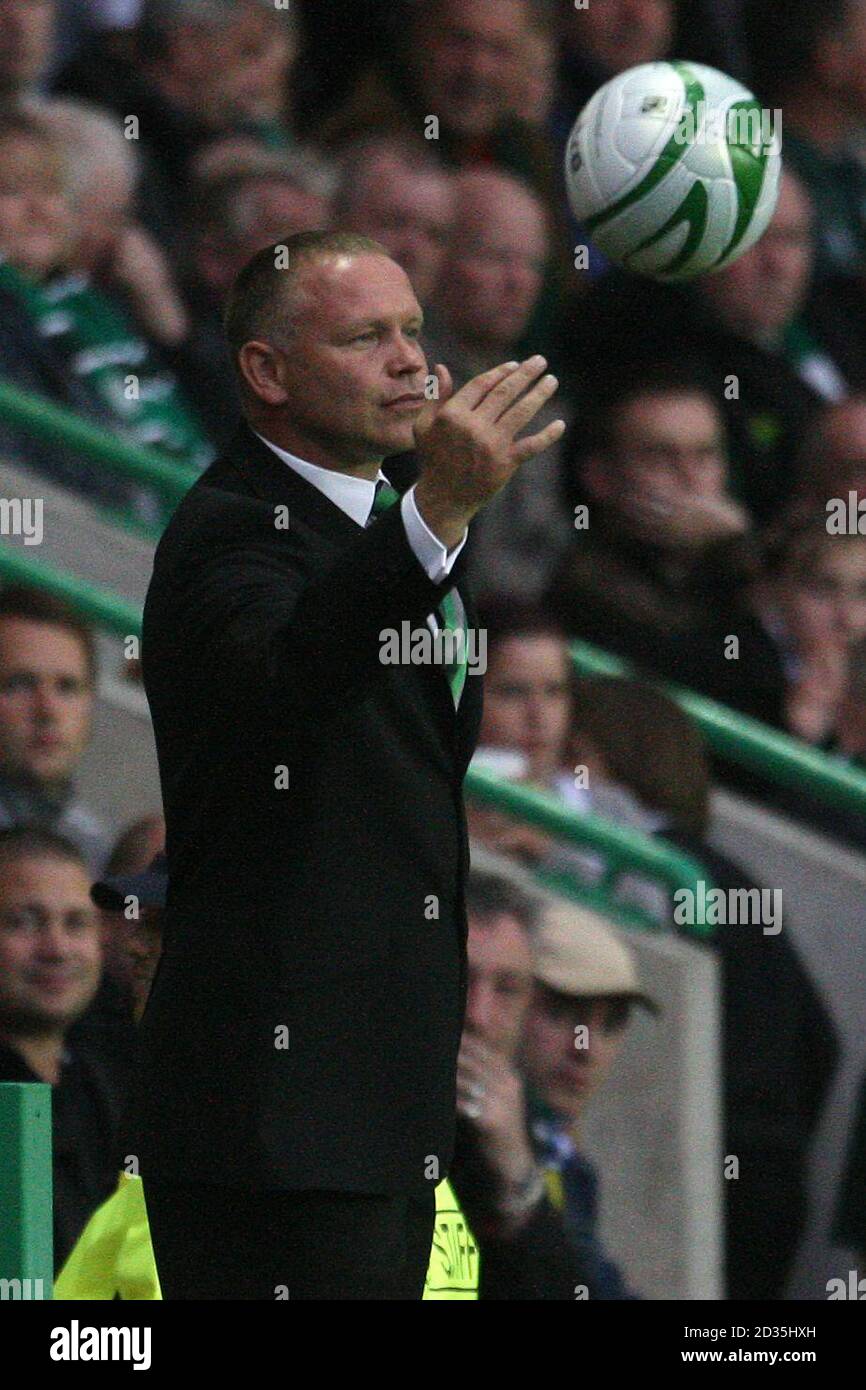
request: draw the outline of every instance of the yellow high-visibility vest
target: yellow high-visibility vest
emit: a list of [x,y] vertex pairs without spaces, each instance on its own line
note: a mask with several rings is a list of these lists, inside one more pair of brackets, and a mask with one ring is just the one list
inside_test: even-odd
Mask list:
[[[121,1173],[116,1191],[93,1214],[60,1272],[54,1286],[54,1300],[74,1301],[97,1300],[162,1300],[148,1224],[142,1180],[133,1174]],[[478,1298],[479,1251],[450,1183],[444,1179],[436,1188],[436,1212],[430,1259],[423,1300],[462,1300]]]
[[430,1258],[422,1300],[478,1300],[480,1258],[477,1244],[451,1184],[446,1178],[436,1187],[436,1209]]

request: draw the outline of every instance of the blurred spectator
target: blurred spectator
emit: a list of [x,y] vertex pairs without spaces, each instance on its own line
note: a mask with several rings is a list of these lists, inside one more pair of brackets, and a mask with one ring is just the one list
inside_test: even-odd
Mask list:
[[834,731],[835,752],[845,757],[855,759],[862,764],[866,764],[866,638],[858,642],[850,649],[847,664],[847,678],[839,706]]
[[[12,246],[22,266],[35,275],[47,274],[59,264],[71,243],[59,167],[40,130],[38,138],[31,138],[32,126],[13,118],[11,122],[0,116],[0,375],[21,388],[48,397],[107,426],[110,413],[96,401],[88,385],[68,373],[64,361],[30,317],[21,313],[18,294],[19,280],[3,260]],[[55,441],[44,443],[0,421],[0,448],[5,459],[29,465],[110,505],[123,506],[129,499],[129,488],[119,480],[94,475],[93,466]]]
[[[160,816],[135,823],[118,844],[103,878],[91,887],[91,899],[101,912],[103,922],[108,930],[117,929],[118,935],[111,948],[119,969],[128,985],[131,1015],[136,1023],[140,1022],[161,955],[163,918],[167,888],[167,861],[164,848],[164,822]],[[144,857],[156,845],[161,846],[151,857]]]
[[[131,905],[97,894],[92,898],[102,909],[102,939],[104,970],[102,993],[105,1007],[103,1012],[113,1017],[119,1014],[129,1018],[133,980],[129,942],[135,933],[137,919],[131,911],[125,916],[123,910]],[[136,820],[118,837],[105,865],[104,876],[108,879],[141,874],[165,848],[165,821],[160,813]]]
[[[832,1019],[795,947],[787,908],[775,935],[741,923],[716,927],[707,945],[717,953],[721,967],[724,1131],[725,1152],[739,1156],[738,1180],[725,1183],[727,1297],[734,1299],[782,1298],[805,1225],[808,1151],[835,1071],[838,1049]],[[576,757],[584,746],[599,750],[611,775],[657,817],[655,834],[690,854],[704,869],[712,886],[726,891],[753,893],[758,887],[739,866],[712,847],[709,836],[710,782],[707,756],[692,720],[664,692],[633,680],[597,676],[578,682],[574,708]]]
[[76,7],[93,30],[120,30],[133,28],[140,18],[143,0],[76,0]]
[[[447,363],[457,390],[473,376],[519,354],[519,348],[541,294],[550,234],[543,206],[525,183],[497,170],[464,170],[455,177],[456,216],[434,302],[424,326],[429,360]],[[483,601],[506,598],[531,603],[540,596],[573,531],[561,479],[561,444],[555,445],[518,471],[507,487],[484,510],[473,527],[470,549],[470,570],[475,594]],[[553,403],[537,416],[539,430],[560,417],[569,418],[569,403],[560,390]]]
[[[487,766],[554,796],[572,811],[597,815],[648,835],[658,827],[658,816],[642,807],[632,793],[614,781],[600,748],[585,736],[580,743],[578,759],[573,727],[575,680],[567,642],[558,625],[544,614],[510,607],[503,611],[488,611],[484,617],[488,665],[485,683],[485,706],[474,766]],[[470,802],[467,810],[470,832],[478,842],[550,876],[562,875],[594,888],[605,870],[600,856],[491,809]],[[617,882],[618,901],[635,904],[655,918],[667,916],[667,895],[657,884],[626,873]],[[507,760],[511,765],[506,774],[503,762]]]
[[23,96],[35,94],[43,90],[52,60],[56,35],[56,0],[0,0],[0,103],[12,104]]
[[491,164],[524,179],[536,192],[558,228],[543,290],[526,337],[527,350],[552,354],[563,293],[573,274],[562,204],[562,176],[548,135],[513,114],[524,99],[525,83],[520,75],[521,54],[529,34],[538,29],[551,32],[551,10],[544,0],[443,0],[438,5],[409,4],[403,23],[396,27],[395,47],[363,70],[350,97],[317,134],[326,145],[336,148],[371,132],[387,132],[431,140],[446,165],[464,168]]
[[[78,1301],[95,1299],[154,1300],[161,1297],[140,1177],[123,1167],[116,1191],[95,1213],[55,1281],[54,1299]],[[136,916],[122,937],[120,951],[126,962],[124,970],[132,985],[131,1009],[137,1025],[141,1020],[162,951],[163,922],[167,882],[165,853],[158,853],[151,862],[109,874],[91,887],[91,900],[102,909],[103,919],[119,925],[132,903],[136,904]]]
[[815,276],[821,281],[832,273],[860,273],[866,261],[866,170],[851,148],[866,119],[866,12],[859,0],[823,0],[819,6],[812,0],[745,0],[743,18],[752,82],[759,98],[772,107],[784,109],[784,157],[806,185],[817,213],[818,253]]
[[105,44],[105,53],[124,52],[130,32],[138,20],[143,0],[58,0],[57,37],[54,67],[58,70],[74,59],[97,37]]
[[[557,23],[560,41],[555,103],[550,127],[557,154],[557,168],[561,181],[561,194],[564,204],[566,197],[563,175],[566,145],[572,128],[583,107],[602,85],[620,72],[638,64],[662,59],[673,52],[676,0],[606,0],[603,4],[557,6]],[[570,245],[587,245],[589,253],[588,279],[595,279],[609,264],[578,225],[569,209]],[[579,277],[578,290],[586,278],[585,274]]]
[[844,397],[852,385],[866,385],[866,354],[854,361],[853,344],[849,344],[845,355],[848,378],[826,344],[819,341],[804,317],[813,264],[813,209],[805,187],[789,168],[782,175],[777,210],[760,241],[731,265],[700,281],[700,295],[732,333],[782,356],[806,385],[824,400],[836,401]]
[[571,1300],[584,1272],[569,1246],[561,1216],[551,1207],[541,1172],[534,1158],[528,1130],[523,1081],[515,1063],[532,986],[530,939],[542,901],[495,858],[474,853],[467,891],[468,935],[467,1014],[457,1065],[457,1135],[451,1179],[479,1244],[481,1275],[479,1297],[488,1300]]
[[415,138],[426,134],[425,124],[433,116],[439,121],[438,137],[444,158],[451,164],[479,160],[499,163],[530,178],[534,171],[526,164],[539,146],[537,136],[512,114],[518,95],[512,90],[522,42],[529,31],[539,27],[549,32],[550,16],[541,0],[445,0],[433,10],[427,5],[410,4],[398,32],[400,51],[382,53],[382,60],[362,71],[347,104],[324,125],[320,139],[334,145],[375,130],[401,131]]
[[806,307],[802,321],[802,328],[816,345],[833,360],[845,381],[860,391],[866,390],[866,326],[866,268],[857,274],[838,274],[827,277],[815,287]]
[[[135,1040],[134,1020],[136,999],[140,989],[140,981],[136,977],[136,959],[149,935],[137,903],[119,901],[106,893],[100,896],[102,885],[98,882],[91,891],[91,899],[100,909],[100,929],[103,964],[103,972],[99,990],[87,1010],[73,1026],[72,1037],[84,1038],[102,1053],[112,1057],[132,1056]],[[164,846],[165,832],[162,816],[151,816],[134,823],[118,839],[106,865],[105,874],[114,881],[115,876],[141,874]]]
[[97,681],[96,650],[92,632],[63,601],[41,592],[10,586],[0,591],[0,827],[26,823],[59,833],[73,842],[94,873],[100,870],[110,847],[104,825],[76,796],[75,779],[90,736]]
[[514,56],[515,74],[510,85],[512,111],[520,120],[546,131],[552,121],[557,91],[557,74],[558,46],[554,28],[539,26],[526,29],[518,39]]
[[832,1238],[835,1243],[855,1252],[860,1266],[859,1273],[861,1279],[866,1271],[866,1077],[864,1077],[858,1091],[844,1169],[834,1211]]
[[[15,305],[17,318],[28,324],[33,337],[41,342],[37,358],[26,361],[0,356],[0,375],[27,387],[37,374],[48,394],[53,381],[62,381],[65,374],[75,382],[73,402],[99,424],[109,424],[124,438],[159,449],[187,466],[202,467],[213,457],[213,450],[181,394],[176,380],[118,300],[92,285],[81,272],[69,273],[78,228],[68,199],[54,141],[35,117],[24,115],[0,116],[0,256],[0,296]],[[64,467],[59,476],[110,504],[118,502],[118,483],[95,472],[91,463],[80,476],[68,478]],[[148,520],[160,516],[160,503],[135,485],[123,485],[119,494],[134,500]],[[68,397],[60,394],[60,403],[70,404]]]
[[686,286],[658,283],[616,270],[593,286],[570,313],[562,347],[589,406],[611,378],[630,366],[638,374],[651,362],[687,362],[702,373],[727,422],[734,494],[745,503],[758,526],[772,523],[788,500],[792,489],[792,466],[801,437],[821,398],[838,399],[847,385],[835,363],[808,338],[799,315],[809,286],[812,252],[810,215],[794,177],[785,175],[777,211],[762,239],[731,267]]
[[605,1082],[624,1041],[632,1006],[638,1003],[656,1013],[656,1005],[641,991],[631,954],[600,916],[573,904],[552,903],[545,908],[533,940],[534,988],[526,1020],[523,1053],[530,1098],[530,1125],[537,1154],[548,1173],[553,1201],[563,1209],[567,1231],[587,1273],[585,1283],[590,1301],[633,1298],[617,1266],[609,1258],[598,1235],[599,1179],[591,1160],[580,1150],[580,1121],[587,1104]]
[[831,499],[847,499],[851,491],[856,492],[858,501],[866,496],[866,394],[850,396],[842,402],[827,405],[815,418],[802,443],[801,460],[797,470],[799,485],[797,500],[809,504],[816,510],[827,505]]
[[672,643],[660,659],[672,677],[758,719],[827,749],[833,746],[840,705],[847,687],[851,651],[866,638],[866,534],[829,534],[826,508],[793,512],[767,541],[761,568],[741,607],[724,611],[676,648]]
[[115,1144],[125,1081],[124,1071],[115,1059],[91,1049],[81,1038],[72,1040],[71,1027],[92,1001],[100,981],[101,953],[97,914],[89,898],[90,875],[73,843],[50,831],[21,826],[0,831],[0,1080],[7,1082],[47,1082],[52,1088],[54,1267],[59,1270],[91,1214],[116,1186]]
[[710,769],[703,738],[689,716],[663,690],[629,677],[582,677],[575,682],[571,723],[574,760],[591,768],[602,766],[613,783],[627,790],[655,820],[653,833],[667,834],[671,830],[696,842],[704,839],[709,821]]
[[272,156],[230,169],[199,184],[189,225],[183,268],[183,288],[190,319],[190,332],[170,360],[186,392],[217,448],[225,448],[236,430],[240,413],[236,378],[223,327],[223,310],[229,289],[239,271],[255,252],[296,232],[326,227],[332,222],[327,172],[308,156]]
[[599,396],[584,435],[585,453],[580,478],[588,507],[587,524],[576,531],[549,588],[545,603],[568,632],[637,659],[726,609],[748,576],[751,553],[748,516],[729,493],[725,431],[719,409],[698,375],[676,368],[647,369],[611,381]]
[[74,238],[68,255],[68,268],[89,278],[95,285],[125,301],[138,324],[155,344],[167,349],[182,341],[189,328],[186,313],[165,254],[147,231],[133,220],[133,206],[140,171],[134,144],[126,139],[118,119],[88,104],[70,99],[56,99],[39,103],[32,108],[40,124],[54,137],[64,167],[66,192],[74,215]]
[[452,179],[424,145],[398,136],[370,136],[344,148],[341,159],[341,178],[334,202],[334,221],[341,230],[357,232],[378,240],[407,272],[418,300],[426,309],[436,289],[453,225],[455,194]]
[[559,73],[559,112],[557,124],[561,131],[563,146],[573,124],[586,102],[603,84],[619,73],[639,64],[659,60],[671,54],[675,31],[676,0],[606,0],[604,4],[570,5],[559,7],[559,27],[561,39],[561,59]]
[[255,135],[279,151],[294,146],[291,125],[291,73],[296,54],[294,7],[276,7],[271,0],[145,0],[131,58],[125,60],[96,41],[59,78],[60,89],[107,106],[125,119],[135,117],[139,137],[151,163],[147,225],[168,244],[173,244],[183,223],[188,195],[189,163],[201,145],[223,132],[239,131]]

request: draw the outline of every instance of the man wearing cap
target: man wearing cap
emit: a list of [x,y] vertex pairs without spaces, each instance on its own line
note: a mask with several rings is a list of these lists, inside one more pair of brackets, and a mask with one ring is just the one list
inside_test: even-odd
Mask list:
[[624,1042],[630,1011],[636,1002],[655,1013],[658,1007],[640,988],[632,955],[601,917],[580,906],[556,903],[545,909],[534,937],[534,989],[526,1020],[523,1055],[530,1092],[530,1123],[537,1156],[547,1171],[548,1190],[564,1215],[567,1232],[586,1272],[586,1296],[592,1299],[616,1300],[633,1298],[617,1266],[607,1256],[597,1233],[598,1179],[592,1164],[578,1148],[580,1119],[589,1100],[603,1084]]
[[[466,667],[473,608],[463,580],[468,524],[520,466],[562,437],[562,421],[524,435],[558,386],[541,357],[499,366],[456,391],[444,365],[430,375],[420,342],[423,315],[406,274],[380,245],[353,234],[306,232],[257,253],[237,277],[225,313],[245,416],[229,453],[205,472],[182,500],[159,544],[143,617],[143,676],[154,724],[166,823],[169,878],[163,955],[142,1022],[126,1142],[143,1175],[162,1288],[168,1299],[421,1299],[432,1236],[436,1184],[448,1174],[454,1144],[456,1068],[466,989],[464,886],[469,856],[461,785],[477,738],[482,692]],[[419,479],[401,496],[380,468],[386,458],[415,450]],[[211,1186],[205,1212],[196,1180],[204,1171]]]
[[575,1289],[594,1283],[595,1261],[584,1262],[569,1236],[563,1212],[547,1190],[544,1170],[535,1153],[527,1121],[526,1087],[518,1056],[533,985],[532,939],[543,901],[530,880],[506,860],[475,849],[467,888],[469,981],[466,1020],[458,1063],[458,1136],[452,1177],[454,1188],[477,1236],[481,1254],[480,1298],[486,1301],[575,1300]]

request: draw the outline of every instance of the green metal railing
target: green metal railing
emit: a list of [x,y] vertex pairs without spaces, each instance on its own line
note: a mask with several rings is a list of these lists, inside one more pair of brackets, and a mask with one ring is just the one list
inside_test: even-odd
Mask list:
[[575,641],[571,647],[572,657],[578,674],[635,677],[651,681],[673,698],[694,720],[715,753],[788,787],[804,789],[830,805],[866,814],[866,773],[797,739],[686,688],[653,677],[652,673],[639,671],[629,663],[583,641]]
[[83,619],[103,630],[119,636],[140,635],[141,625],[141,611],[135,604],[65,572],[58,570],[44,561],[36,559],[22,548],[0,545],[0,579],[25,585],[42,590],[68,602]]
[[[170,506],[175,506],[199,475],[189,466],[167,459],[159,452],[129,442],[38,395],[23,391],[0,378],[0,417],[24,433],[65,448],[133,481],[149,486]],[[111,509],[100,508],[109,520],[152,538],[159,533],[135,518]]]
[[[466,779],[467,795],[536,826],[568,842],[593,849],[605,857],[606,865],[600,885],[589,886],[577,883],[570,874],[547,875],[549,885],[616,916],[625,923],[646,928],[659,925],[648,913],[615,899],[616,881],[624,871],[637,872],[672,888],[690,888],[700,877],[710,886],[698,864],[680,852],[650,838],[589,815],[576,814],[543,793],[510,783],[485,770],[471,769]],[[141,634],[141,612],[135,604],[61,571],[19,549],[0,545],[0,579],[25,583],[66,600],[87,622],[121,637]],[[693,930],[701,936],[710,930],[699,925]]]
[[0,1300],[51,1299],[53,1278],[51,1085],[43,1083],[1,1083],[0,1088]]
[[[714,752],[789,787],[804,787],[832,805],[866,813],[866,774],[789,736],[685,688],[664,684],[664,688],[695,720]],[[0,379],[0,416],[24,431],[49,442],[57,442],[136,481],[153,487],[167,502],[176,504],[199,475],[193,469],[166,459],[157,452],[127,442],[43,398],[21,390]],[[633,666],[584,641],[574,642],[572,652],[577,671],[585,675],[635,675]],[[82,584],[80,594],[88,619],[106,626],[99,613],[106,613],[112,631],[133,632],[129,617],[116,615],[123,602]],[[53,591],[76,603],[76,580],[55,574],[50,581]],[[25,575],[23,559],[19,576],[37,584],[32,571]],[[139,523],[131,523],[135,529],[153,534]],[[109,519],[122,520],[117,513],[108,513]]]
[[[546,793],[508,781],[486,769],[470,768],[465,779],[466,797],[532,825],[562,841],[599,852],[606,862],[600,883],[588,887],[569,873],[536,873],[547,885],[628,925],[657,929],[661,924],[644,910],[616,899],[618,879],[626,872],[651,879],[672,891],[690,890],[700,902],[699,881],[709,891],[714,885],[698,861],[670,844],[590,814],[576,813]],[[714,928],[699,921],[683,930],[699,937],[712,937]]]
[[42,397],[19,389],[0,379],[0,415],[17,428],[47,442],[61,444],[136,481],[149,484],[171,501],[178,501],[198,476],[196,470],[167,459],[160,453],[122,440],[110,432],[83,419],[73,412],[57,405]]

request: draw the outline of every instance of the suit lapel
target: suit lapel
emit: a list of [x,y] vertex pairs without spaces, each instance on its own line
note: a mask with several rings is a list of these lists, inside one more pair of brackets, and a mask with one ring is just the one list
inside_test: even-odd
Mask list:
[[289,525],[293,513],[314,530],[335,538],[356,536],[359,529],[357,523],[321,492],[281,460],[244,423],[239,427],[231,453],[237,471],[253,494],[263,500],[289,507]]
[[[243,421],[239,427],[227,459],[211,466],[213,482],[220,482],[224,474],[243,483],[245,490],[266,501],[289,508],[289,526],[293,513],[313,530],[336,543],[357,536],[360,526],[333,502],[276,456]],[[446,672],[437,667],[430,667],[436,682],[432,685],[437,701],[445,701],[451,717],[463,721],[464,714],[477,723],[472,711],[476,702],[467,696],[467,687],[479,678],[468,675],[459,706],[456,710]],[[460,587],[460,579],[465,573],[465,551],[457,562],[458,584],[456,590],[465,613],[467,628],[473,623],[474,611],[465,586]],[[406,491],[411,484],[404,471],[400,480]],[[388,464],[393,466],[398,460],[389,460]]]

